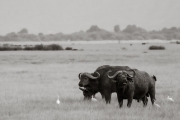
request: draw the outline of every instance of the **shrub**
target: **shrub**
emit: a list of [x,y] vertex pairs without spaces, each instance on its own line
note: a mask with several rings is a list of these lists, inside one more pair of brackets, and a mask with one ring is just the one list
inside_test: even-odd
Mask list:
[[180,44],[180,41],[176,41],[176,44]]
[[11,48],[2,46],[1,48],[0,46],[0,51],[9,51],[13,49]]
[[63,50],[62,46],[55,44],[50,44],[52,45],[47,45],[48,50]]
[[40,44],[42,45],[35,45],[34,50],[63,50],[62,46],[58,45],[58,44],[44,45]]
[[15,47],[11,50],[15,51],[19,50],[17,51],[22,50],[23,50],[22,47]]
[[34,50],[44,50],[44,46],[41,44],[39,45],[35,45]]
[[34,47],[26,47],[22,50],[34,50]]
[[66,47],[65,51],[66,50],[72,50],[72,47]]
[[20,47],[12,47],[6,46],[2,46],[1,48],[0,46],[0,51],[13,51],[22,50],[22,48]]
[[150,46],[149,49],[150,50],[164,50],[166,48],[163,46],[158,46],[152,45],[154,46]]
[[[29,45],[31,46],[26,45],[23,49],[22,47],[17,45],[18,46],[0,46],[0,51],[10,51],[25,50],[63,50],[62,46],[61,46],[57,44],[45,45],[41,44],[39,45],[34,45],[36,46]],[[71,49],[72,51],[72,48]]]

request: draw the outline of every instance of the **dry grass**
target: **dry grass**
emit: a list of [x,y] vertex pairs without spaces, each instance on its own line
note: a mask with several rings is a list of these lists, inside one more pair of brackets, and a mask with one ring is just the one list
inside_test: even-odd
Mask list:
[[[0,108],[0,120],[70,120],[74,119],[79,120],[120,120],[118,119],[127,120],[170,120],[179,120],[180,111],[180,90],[179,86],[180,82],[180,61],[180,49],[178,45],[174,44],[162,44],[166,47],[166,51],[149,51],[145,55],[142,51],[147,51],[150,44],[143,46],[140,44],[133,44],[133,46],[129,46],[129,44],[122,44],[118,45],[112,44],[110,45],[72,45],[73,48],[84,49],[84,51],[55,51],[57,52],[49,51],[45,52],[41,51],[22,51],[0,52]],[[116,94],[112,94],[112,101],[110,105],[106,105],[99,94],[96,95],[99,102],[84,102],[82,93],[78,88],[78,73],[86,71],[89,72],[93,72],[97,67],[105,64],[114,65],[127,65],[133,68],[137,68],[141,70],[144,70],[152,74],[156,75],[157,79],[156,90],[157,103],[161,106],[160,108],[152,107],[150,100],[147,107],[144,109],[142,103],[138,103],[134,100],[131,109],[126,107],[126,100],[124,100],[123,108],[119,110]],[[175,99],[175,103],[170,103],[165,99],[169,95]],[[55,102],[59,93],[61,104],[58,106]],[[127,50],[121,50],[124,46]]]

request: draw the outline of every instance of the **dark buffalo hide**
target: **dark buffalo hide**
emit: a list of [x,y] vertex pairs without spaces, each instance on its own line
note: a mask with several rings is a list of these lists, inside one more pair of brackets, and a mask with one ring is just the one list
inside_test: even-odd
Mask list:
[[143,71],[140,71],[136,69],[133,70],[123,70],[109,71],[107,72],[108,76],[111,80],[116,82],[117,95],[119,104],[119,107],[122,107],[123,103],[123,99],[127,99],[128,101],[127,106],[130,107],[133,99],[140,100],[142,100],[145,106],[147,105],[147,96],[151,95],[150,96],[152,104],[154,104],[155,98],[155,84],[156,78],[155,76],[151,76],[147,73]]

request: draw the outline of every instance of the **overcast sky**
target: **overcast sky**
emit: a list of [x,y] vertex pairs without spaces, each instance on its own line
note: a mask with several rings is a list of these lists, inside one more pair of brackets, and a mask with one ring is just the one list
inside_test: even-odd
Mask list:
[[86,31],[92,25],[97,25],[101,28],[105,29],[109,31],[113,31],[113,27],[118,24],[122,30],[129,24],[134,24],[147,30],[159,30],[165,27],[169,28],[173,26],[180,27],[180,0],[0,0],[0,35],[4,35],[7,33],[20,31],[23,28],[27,28],[30,33],[37,33],[41,32],[46,34],[49,33],[56,33],[60,32],[65,33],[70,33],[77,32],[81,30]]

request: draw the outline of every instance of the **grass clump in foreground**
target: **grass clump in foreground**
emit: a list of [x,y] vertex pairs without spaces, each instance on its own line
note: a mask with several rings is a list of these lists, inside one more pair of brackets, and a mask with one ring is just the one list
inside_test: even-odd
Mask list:
[[165,50],[165,47],[163,46],[158,46],[152,45],[154,46],[151,46],[150,45],[149,50]]

